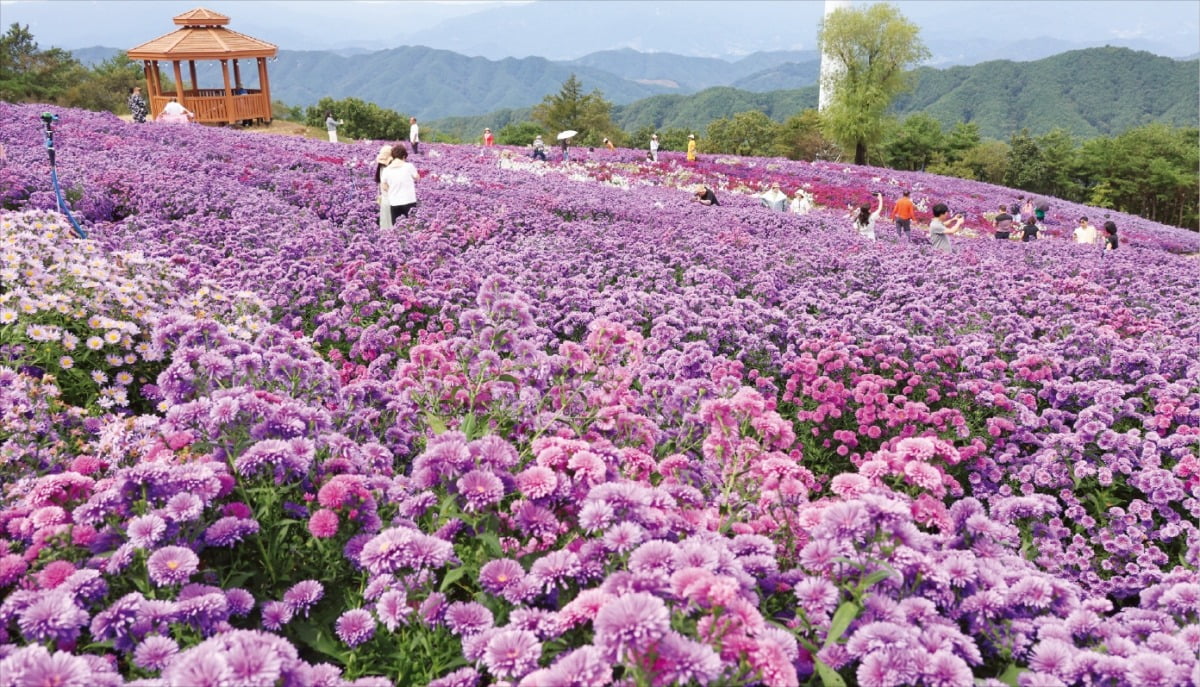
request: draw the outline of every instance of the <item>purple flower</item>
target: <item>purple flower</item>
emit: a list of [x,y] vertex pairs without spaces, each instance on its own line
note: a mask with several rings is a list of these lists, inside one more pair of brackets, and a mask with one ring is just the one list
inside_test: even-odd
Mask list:
[[411,611],[404,593],[396,590],[389,590],[380,595],[376,603],[375,611],[381,623],[390,631],[394,631],[400,625],[404,623]]
[[500,501],[504,495],[504,485],[496,475],[489,471],[477,469],[469,472],[460,477],[456,482],[459,492],[466,501],[466,512],[473,512],[481,510]]
[[80,628],[88,622],[88,614],[77,605],[71,596],[60,590],[52,590],[39,595],[36,600],[22,610],[18,618],[18,625],[25,639],[30,642],[50,641],[61,642],[70,642],[77,638],[80,632]]
[[536,668],[541,655],[541,644],[533,633],[525,630],[507,629],[495,633],[488,642],[483,658],[484,663],[492,674],[501,677],[519,678]]
[[554,685],[558,687],[590,687],[607,684],[612,680],[612,666],[605,658],[602,652],[594,646],[586,645],[580,648],[562,655],[541,675],[542,679],[531,681],[535,685]]
[[336,633],[341,640],[352,648],[366,642],[373,636],[375,629],[375,620],[369,611],[362,609],[351,609],[342,614],[336,622]]
[[231,547],[240,542],[246,536],[258,533],[260,524],[255,520],[231,516],[227,516],[218,520],[207,529],[204,536],[207,543],[214,546]]
[[168,586],[185,582],[191,575],[197,571],[199,560],[198,556],[190,549],[178,546],[168,546],[155,551],[147,561],[147,568],[150,579],[158,586]]
[[431,681],[427,687],[478,687],[480,676],[478,672],[473,668],[468,667],[459,669],[441,678]]
[[549,553],[535,561],[531,567],[529,576],[537,585],[547,590],[553,587],[563,587],[581,572],[578,556],[574,552],[567,550],[557,550]]
[[369,540],[363,547],[358,558],[367,570],[376,575],[394,572],[401,569],[439,568],[447,562],[453,554],[453,547],[450,543],[409,528],[399,527],[385,530]]
[[167,519],[177,522],[186,522],[198,519],[203,512],[204,505],[202,500],[194,494],[189,492],[181,492],[170,497],[162,512]]
[[639,653],[664,635],[669,629],[669,613],[662,599],[644,592],[634,592],[609,601],[599,610],[594,621],[595,643],[606,651],[606,655],[611,658],[623,660],[629,652]]
[[278,631],[292,619],[293,613],[292,609],[285,603],[277,601],[271,601],[263,604],[261,611],[263,627],[273,631]]
[[[0,672],[5,684],[17,687],[39,687],[44,686],[65,687],[97,687],[100,683],[99,677],[86,660],[58,650],[52,654],[40,644],[18,648],[0,661]],[[106,680],[105,684],[112,684]]]
[[144,639],[135,649],[133,659],[134,663],[140,667],[148,670],[157,671],[162,670],[179,651],[178,644],[172,639],[157,635],[152,635]]
[[485,563],[480,570],[479,581],[481,586],[491,594],[500,594],[507,588],[522,581],[525,576],[525,572],[518,561],[510,559],[497,559]]
[[324,591],[323,585],[315,580],[304,580],[297,583],[287,590],[283,597],[283,601],[294,613],[303,611],[306,618],[309,609],[323,597]]
[[923,668],[924,682],[931,687],[971,687],[974,683],[974,677],[970,668],[962,658],[947,650],[937,650],[929,659]]
[[444,621],[447,627],[456,635],[464,635],[475,634],[492,626],[493,622],[493,616],[490,610],[477,602],[455,602],[448,605],[444,614]]
[[913,662],[905,651],[874,651],[866,656],[859,665],[856,674],[860,687],[895,687],[902,685],[913,684],[918,675]]
[[671,630],[658,643],[656,649],[659,680],[665,683],[685,685],[694,682],[704,685],[719,677],[722,668],[720,656],[708,645],[696,642]]
[[231,615],[239,616],[248,614],[253,608],[255,604],[255,600],[251,593],[244,589],[238,588],[229,588],[224,591],[227,600]]
[[146,549],[154,547],[166,529],[166,523],[160,516],[153,514],[132,517],[125,528],[129,538],[129,543],[138,548]]

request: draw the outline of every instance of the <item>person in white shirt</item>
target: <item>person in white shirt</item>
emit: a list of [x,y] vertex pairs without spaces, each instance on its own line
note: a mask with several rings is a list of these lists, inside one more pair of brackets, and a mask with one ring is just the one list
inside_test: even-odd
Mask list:
[[861,205],[858,209],[851,212],[851,216],[854,221],[854,226],[858,233],[869,240],[876,241],[875,226],[876,222],[882,211],[883,207],[883,198],[882,194],[878,192],[874,194],[877,202],[875,209],[871,211],[869,203]]
[[192,112],[188,110],[173,97],[164,107],[159,118],[161,122],[168,123],[188,123],[194,116]]
[[813,199],[811,195],[802,189],[798,189],[790,204],[791,212],[802,215],[806,214],[813,209]]
[[657,162],[658,158],[659,143],[657,134],[652,134],[649,146],[650,161]]
[[410,117],[410,124],[409,141],[412,147],[412,152],[415,154],[419,154],[419,145],[420,141],[419,136],[419,127],[417,123],[417,119],[414,117]]
[[392,150],[392,161],[380,172],[381,187],[386,197],[391,210],[391,217],[393,221],[403,216],[407,216],[417,202],[415,185],[419,178],[417,168],[407,161],[408,151],[402,144],[396,144]]
[[788,198],[781,190],[778,182],[774,182],[770,188],[759,196],[762,205],[772,210],[781,212],[786,211]]
[[1098,233],[1095,226],[1090,224],[1087,217],[1085,216],[1080,218],[1078,226],[1074,229],[1073,236],[1075,243],[1087,245],[1096,245]]
[[329,141],[333,143],[338,143],[338,135],[337,130],[339,125],[344,124],[343,120],[338,120],[334,118],[331,112],[326,112],[327,116],[325,122]]

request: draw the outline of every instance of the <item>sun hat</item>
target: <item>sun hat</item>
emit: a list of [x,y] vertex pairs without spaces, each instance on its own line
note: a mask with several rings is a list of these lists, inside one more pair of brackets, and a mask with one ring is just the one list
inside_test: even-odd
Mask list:
[[694,134],[689,134],[688,138],[690,139],[694,139],[695,138]]
[[392,159],[392,153],[391,155],[392,146],[384,144],[380,149],[376,159],[377,164],[388,164]]

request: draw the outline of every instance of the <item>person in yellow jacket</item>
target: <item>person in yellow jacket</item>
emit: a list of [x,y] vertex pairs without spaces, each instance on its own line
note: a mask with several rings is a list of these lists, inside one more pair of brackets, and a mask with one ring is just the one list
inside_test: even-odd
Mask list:
[[697,148],[694,134],[689,134],[687,148],[686,159],[690,162],[695,162],[697,155]]

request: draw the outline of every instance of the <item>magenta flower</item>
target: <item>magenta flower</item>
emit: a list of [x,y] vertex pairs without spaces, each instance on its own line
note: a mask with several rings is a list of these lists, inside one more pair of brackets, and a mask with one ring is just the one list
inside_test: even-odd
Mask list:
[[324,586],[316,580],[304,580],[295,584],[284,593],[283,602],[295,613],[303,611],[307,618],[309,609],[324,596]]
[[162,670],[179,651],[178,644],[170,638],[156,635],[151,635],[140,642],[134,652],[133,660],[135,664],[144,669],[155,671]]
[[459,492],[466,501],[466,511],[471,512],[481,510],[500,501],[504,495],[504,485],[496,475],[489,471],[476,469],[468,472],[458,479],[456,483]]
[[166,523],[162,518],[154,514],[131,517],[126,527],[126,531],[129,537],[129,541],[134,547],[146,549],[154,547],[166,529]]
[[446,607],[443,618],[446,625],[454,634],[459,635],[475,634],[493,626],[493,616],[490,610],[477,602],[453,602]]
[[479,583],[484,589],[493,594],[499,594],[512,585],[518,584],[525,578],[525,571],[517,561],[510,559],[496,559],[486,563],[480,568]]
[[199,557],[190,549],[178,546],[168,546],[155,551],[147,561],[147,568],[151,581],[158,586],[166,586],[184,583],[197,570],[199,563]]

